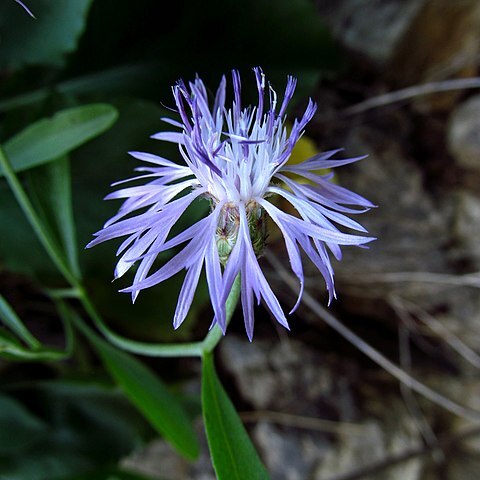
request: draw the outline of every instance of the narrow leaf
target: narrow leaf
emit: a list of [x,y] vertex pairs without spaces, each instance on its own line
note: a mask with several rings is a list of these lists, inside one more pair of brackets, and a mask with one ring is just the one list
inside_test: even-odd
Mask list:
[[24,346],[19,340],[4,329],[0,328],[0,357],[10,360],[31,361],[58,361],[69,357],[71,353],[73,345],[73,338],[70,323],[65,323],[66,348],[63,350],[48,347],[43,345],[35,338],[31,334],[12,308],[0,294],[0,320],[13,332],[29,346]]
[[0,358],[2,358],[13,361],[27,361],[31,362],[48,361],[57,361],[65,359],[69,356],[68,352],[60,350],[47,348],[42,348],[35,350],[30,350],[20,345],[4,345],[1,337],[0,340]]
[[179,405],[177,400],[155,374],[143,364],[131,356],[114,348],[102,341],[95,341],[95,345],[107,368],[130,400],[143,414],[157,430],[181,452],[190,459],[195,459],[199,452],[198,442],[190,421],[187,415]]
[[32,335],[21,320],[13,309],[8,303],[4,297],[0,293],[0,321],[6,326],[29,346],[35,348],[40,346],[40,343]]
[[[4,144],[4,149],[12,165],[13,171],[22,171],[46,163],[66,154],[108,129],[116,121],[118,114],[114,107],[106,104],[91,104],[60,111],[51,118],[39,120],[20,132]],[[4,174],[0,170],[0,175]]]
[[64,304],[60,304],[60,311],[71,319],[75,326],[81,330],[89,340],[102,359],[107,369],[128,398],[146,418],[156,430],[180,452],[189,459],[195,459],[199,453],[199,446],[196,434],[185,411],[161,380],[145,365],[130,355],[115,348],[99,338],[90,328],[86,326],[81,318]]
[[58,244],[62,246],[69,264],[77,279],[80,275],[75,226],[73,212],[71,185],[70,165],[68,157],[64,156],[40,167],[27,172],[30,197],[37,212],[43,217],[43,221],[48,225]]
[[212,353],[205,353],[203,357],[202,378],[202,402],[204,419],[208,443],[214,467],[219,480],[267,480],[269,476],[258,455],[233,405],[228,397],[219,380],[214,367]]

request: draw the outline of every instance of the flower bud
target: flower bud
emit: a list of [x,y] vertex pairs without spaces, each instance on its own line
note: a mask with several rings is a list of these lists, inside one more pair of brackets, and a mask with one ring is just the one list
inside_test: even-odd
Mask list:
[[[232,203],[227,203],[222,209],[220,213],[216,231],[216,240],[220,261],[224,267],[237,240],[240,222],[240,215],[238,207]],[[254,201],[250,201],[246,206],[246,212],[250,237],[254,251],[257,257],[261,256],[264,250],[267,234],[267,229],[266,214],[263,208]]]

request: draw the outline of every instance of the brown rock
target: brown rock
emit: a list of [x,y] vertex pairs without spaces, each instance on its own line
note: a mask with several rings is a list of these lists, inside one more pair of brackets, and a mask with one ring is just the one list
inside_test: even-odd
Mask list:
[[448,144],[450,152],[460,167],[480,171],[480,95],[475,95],[457,107],[452,114],[449,121],[448,132]]
[[[480,3],[476,0],[428,0],[406,31],[390,64],[388,76],[397,86],[409,86],[456,77],[460,78],[470,76],[475,74],[480,48]],[[453,93],[444,93],[422,98],[416,105],[420,110],[434,110],[450,109],[459,92]]]

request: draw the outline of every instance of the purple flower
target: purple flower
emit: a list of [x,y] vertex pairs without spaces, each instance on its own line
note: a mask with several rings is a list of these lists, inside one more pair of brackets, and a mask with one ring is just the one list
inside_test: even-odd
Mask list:
[[[268,217],[276,224],[283,236],[291,267],[300,283],[299,295],[293,313],[302,298],[304,279],[301,254],[301,248],[318,269],[325,280],[330,300],[335,296],[333,273],[329,255],[341,259],[340,245],[363,245],[374,238],[341,232],[336,225],[363,232],[367,231],[359,224],[343,214],[363,213],[373,206],[368,200],[331,182],[332,174],[319,174],[318,170],[332,168],[354,162],[361,158],[330,160],[339,149],[319,154],[297,165],[287,164],[293,148],[316,111],[316,105],[310,100],[301,119],[295,119],[289,136],[285,128],[286,110],[296,88],[296,78],[288,77],[285,93],[280,104],[273,88],[265,83],[265,76],[260,68],[254,68],[259,97],[257,107],[242,108],[240,78],[237,71],[232,71],[234,100],[231,108],[226,108],[226,78],[222,78],[211,109],[204,83],[198,77],[188,85],[181,80],[172,88],[180,120],[161,119],[178,130],[157,132],[152,138],[177,144],[185,165],[180,165],[159,156],[141,152],[129,152],[133,157],[153,165],[136,168],[144,174],[128,180],[152,179],[144,185],[123,188],[109,195],[107,199],[126,199],[117,214],[109,220],[88,247],[117,237],[128,236],[117,252],[119,258],[114,277],[120,277],[139,261],[132,286],[121,291],[131,293],[134,301],[140,290],[159,284],[182,270],[186,270],[173,321],[175,329],[181,324],[189,311],[201,272],[204,267],[214,314],[214,321],[225,333],[226,325],[225,303],[237,274],[241,279],[241,299],[247,335],[252,340],[254,325],[254,302],[262,299],[275,318],[288,329],[286,317],[258,262],[265,245]],[[210,205],[209,215],[175,236],[170,235],[171,229],[189,206],[197,199],[206,199]],[[183,244],[183,248],[159,269],[150,274],[155,259],[160,253]],[[274,202],[275,195],[282,197],[293,206],[298,215],[283,212]],[[295,174],[309,181],[302,185],[288,175]],[[265,104],[266,92],[270,101]]]

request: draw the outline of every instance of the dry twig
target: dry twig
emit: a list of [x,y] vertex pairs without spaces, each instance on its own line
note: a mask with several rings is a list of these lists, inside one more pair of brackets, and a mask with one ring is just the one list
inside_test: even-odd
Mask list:
[[376,108],[403,101],[410,100],[416,97],[442,92],[467,89],[480,88],[480,77],[473,77],[469,78],[465,78],[426,83],[427,84],[418,85],[394,91],[365,100],[345,109],[340,112],[340,116],[349,116],[357,114]]

